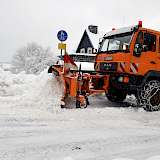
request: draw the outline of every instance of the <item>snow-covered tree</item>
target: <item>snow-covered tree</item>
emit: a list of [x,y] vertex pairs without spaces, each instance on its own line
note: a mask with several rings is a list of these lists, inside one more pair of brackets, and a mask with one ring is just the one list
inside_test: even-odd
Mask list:
[[44,70],[47,66],[49,66],[54,63],[54,60],[52,56],[51,52],[49,48],[45,48],[45,49],[41,46],[34,42],[28,44],[26,44],[28,45],[17,50],[16,54],[13,57],[12,62],[13,68],[12,70],[17,73],[23,71],[24,71],[28,74],[37,74]]

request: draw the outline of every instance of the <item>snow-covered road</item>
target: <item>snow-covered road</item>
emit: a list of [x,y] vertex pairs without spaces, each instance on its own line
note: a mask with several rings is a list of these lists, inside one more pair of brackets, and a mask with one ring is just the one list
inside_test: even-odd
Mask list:
[[60,95],[60,88],[55,80],[50,78],[43,78],[45,74],[35,77],[30,76],[26,81],[26,75],[16,77],[8,73],[4,73],[7,79],[8,78],[7,74],[12,78],[7,82],[1,78],[0,87],[1,94],[0,99],[0,160],[80,160],[128,160],[160,160],[160,112],[149,113],[140,108],[126,107],[122,107],[108,102],[104,95],[90,97],[90,101],[91,105],[85,109],[65,109],[61,110],[58,106],[58,98]]

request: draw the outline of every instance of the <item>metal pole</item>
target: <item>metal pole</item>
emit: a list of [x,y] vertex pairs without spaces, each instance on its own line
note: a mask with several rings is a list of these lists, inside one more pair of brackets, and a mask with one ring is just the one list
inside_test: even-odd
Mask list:
[[[63,59],[62,55],[62,51],[63,51],[61,48],[61,59]],[[62,45],[62,40],[61,42],[61,47]]]
[[62,48],[61,50],[61,58],[62,56]]

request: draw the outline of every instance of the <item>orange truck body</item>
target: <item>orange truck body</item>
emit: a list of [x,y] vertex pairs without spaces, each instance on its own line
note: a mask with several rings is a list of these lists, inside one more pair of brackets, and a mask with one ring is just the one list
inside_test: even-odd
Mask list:
[[[119,73],[124,73],[136,75],[140,75],[144,76],[147,72],[153,70],[160,71],[160,32],[155,31],[150,29],[139,28],[134,34],[130,44],[129,52],[125,54],[123,53],[125,52],[118,52],[115,54],[110,54],[102,53],[97,55],[96,59],[96,63],[107,62],[117,62],[118,64],[118,68],[116,72]],[[141,54],[141,56],[139,57],[134,56],[134,47],[138,33],[141,32],[141,31],[145,33],[150,33],[156,35],[156,49],[153,53],[153,51],[147,51]],[[131,66],[133,63],[138,65],[137,66],[138,70],[134,71],[135,70],[131,69]],[[111,56],[112,58],[111,60],[108,58],[110,60],[107,60],[107,57],[109,57]],[[96,69],[97,73],[98,71],[98,66]],[[121,68],[121,63],[123,63],[122,66]],[[123,70],[122,68],[123,66]]]
[[[146,110],[153,110],[153,105],[155,110],[160,110],[160,84],[159,86],[160,78],[160,32],[142,27],[142,23],[141,25],[114,30],[106,34],[103,38],[100,44],[99,51],[96,57],[95,68],[96,72],[100,75],[109,76],[109,80],[108,87],[106,87],[106,94],[109,100],[118,101],[123,101],[127,94],[133,94],[141,101],[139,97],[138,92],[142,94],[142,90],[147,92],[146,88],[150,89],[150,93],[152,93],[152,95],[148,93],[148,99],[150,96],[150,101],[144,98],[146,97],[144,96],[141,97],[146,101],[144,105],[148,105],[147,106]],[[154,90],[149,88],[147,83],[151,82],[152,82],[151,87],[154,82],[155,87]],[[155,90],[156,98],[151,98]],[[106,85],[103,82],[102,85]],[[105,82],[105,80],[102,81]]]

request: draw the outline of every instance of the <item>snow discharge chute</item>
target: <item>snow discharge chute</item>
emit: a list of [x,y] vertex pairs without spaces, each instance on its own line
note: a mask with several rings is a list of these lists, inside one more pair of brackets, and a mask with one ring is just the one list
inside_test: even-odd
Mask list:
[[64,56],[64,74],[66,74],[71,70],[75,70],[75,72],[78,68],[73,59],[66,53]]

